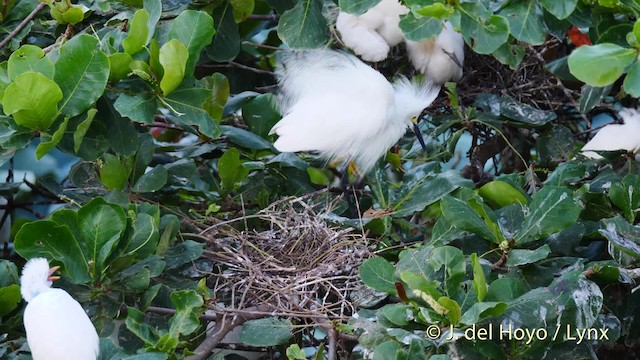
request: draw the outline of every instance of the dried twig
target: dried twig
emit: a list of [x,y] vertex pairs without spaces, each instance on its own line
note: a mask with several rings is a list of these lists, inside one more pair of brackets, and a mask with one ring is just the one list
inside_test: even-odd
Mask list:
[[29,22],[35,17],[37,13],[43,9],[47,5],[44,3],[39,3],[30,14],[27,15],[9,35],[0,42],[0,50],[5,46],[26,27]]

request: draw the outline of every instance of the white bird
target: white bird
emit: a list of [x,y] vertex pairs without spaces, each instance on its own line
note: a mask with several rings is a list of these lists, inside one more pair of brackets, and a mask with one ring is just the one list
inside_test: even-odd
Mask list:
[[423,109],[429,106],[439,93],[439,87],[428,82],[412,81],[400,76],[392,85],[379,73],[351,54],[325,49],[314,49],[287,55],[276,69],[280,90],[280,108],[284,117],[269,131],[280,136],[274,144],[275,148],[282,152],[318,151],[323,158],[331,162],[337,161],[347,166],[353,160],[362,176],[402,137],[413,121],[414,130],[423,147],[424,143],[417,127],[417,120]]
[[449,22],[444,22],[442,31],[434,37],[423,41],[406,41],[408,54],[414,68],[425,75],[429,79],[434,82],[441,84],[451,80],[456,81],[460,80],[463,74],[464,52],[464,40],[461,34],[455,31]]
[[590,141],[585,144],[581,151],[586,158],[599,159],[603,157],[593,151],[611,151],[624,150],[636,153],[640,150],[640,112],[635,109],[626,108],[618,112],[625,124],[610,124],[600,129]]
[[24,324],[33,360],[96,360],[99,350],[99,338],[91,321],[79,303],[64,290],[56,288],[51,288],[52,282],[60,277],[52,275],[60,267],[56,266],[50,269],[46,258],[33,258],[26,263],[22,272],[21,283],[21,295],[28,303],[24,312]]
[[[398,0],[383,0],[363,14],[359,16],[346,13],[341,11],[336,19],[336,27],[345,45],[366,61],[377,62],[386,59],[390,48],[397,45],[406,39],[399,25],[401,16],[408,13],[409,9],[401,4]],[[457,81],[462,77],[464,58],[464,39],[459,33],[455,31],[449,22],[445,21],[441,32],[434,37],[421,41],[406,40],[408,56],[416,70],[426,75],[429,80],[441,84],[451,80]]]
[[336,21],[336,29],[340,34],[345,45],[351,49],[364,60],[373,62],[377,62],[386,59],[391,47],[396,46],[404,40],[404,36],[399,26],[400,16],[408,13],[409,9],[402,5],[396,0],[382,0],[363,14],[359,16],[340,11]]

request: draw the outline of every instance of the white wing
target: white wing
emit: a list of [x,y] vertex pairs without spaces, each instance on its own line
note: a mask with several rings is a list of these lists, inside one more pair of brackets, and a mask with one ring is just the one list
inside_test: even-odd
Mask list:
[[99,338],[93,325],[80,304],[65,291],[61,289],[51,289],[38,295],[28,303],[24,313],[24,323],[27,335],[27,340],[34,360],[96,360],[99,350]]
[[598,131],[595,136],[581,149],[585,156],[592,158],[602,158],[594,150],[608,151],[625,150],[635,152],[640,148],[640,113],[634,109],[624,109],[619,112],[625,124],[611,124],[604,127]]

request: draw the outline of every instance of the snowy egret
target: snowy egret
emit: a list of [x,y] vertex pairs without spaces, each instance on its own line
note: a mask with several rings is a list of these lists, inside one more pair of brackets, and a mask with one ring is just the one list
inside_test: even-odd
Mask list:
[[442,31],[436,36],[424,41],[413,41],[407,40],[407,49],[409,57],[414,67],[432,81],[441,84],[451,80],[456,81],[460,80],[463,74],[464,50],[464,39],[459,33],[455,31],[449,22],[444,22]]
[[64,290],[51,287],[53,280],[57,280],[59,276],[52,276],[58,267],[49,268],[48,260],[44,258],[33,258],[26,263],[23,270],[21,280],[21,295],[28,303],[24,313],[24,324],[31,353],[34,360],[96,360],[99,350],[99,339],[95,329],[89,318],[79,303]]
[[593,159],[599,159],[603,157],[593,151],[609,151],[624,150],[636,153],[640,148],[640,112],[635,109],[626,108],[618,112],[625,124],[609,124],[598,131],[595,135],[581,150],[584,156]]
[[431,83],[399,77],[392,85],[379,73],[351,54],[325,49],[316,49],[286,55],[276,71],[280,87],[280,108],[284,117],[269,131],[280,136],[273,146],[282,152],[317,151],[327,161],[341,163],[343,171],[353,160],[362,175],[366,174],[385,153],[402,137],[413,122],[413,130],[424,148],[424,142],[416,123],[423,109],[429,106],[438,95],[440,87]]
[[[409,9],[396,0],[383,0],[360,16],[352,15],[344,12],[340,12],[336,21],[336,27],[345,45],[351,49],[364,60],[375,62],[385,60],[390,49],[404,40],[404,35],[399,26],[400,16],[408,13]],[[429,80],[441,84],[451,80],[457,81],[462,77],[464,57],[464,39],[453,27],[449,22],[445,21],[441,32],[434,37],[421,41],[406,40],[408,56],[416,70],[426,75]]]
[[404,40],[404,36],[399,26],[400,16],[408,13],[409,9],[402,5],[396,0],[383,0],[363,14],[359,16],[346,13],[341,11],[336,20],[336,28],[339,33],[345,45],[351,49],[364,60],[373,62],[377,62],[386,59],[390,48],[399,44]]

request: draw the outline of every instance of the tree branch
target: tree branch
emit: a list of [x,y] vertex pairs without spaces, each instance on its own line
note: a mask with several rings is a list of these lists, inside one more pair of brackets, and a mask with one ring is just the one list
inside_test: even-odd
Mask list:
[[14,37],[18,35],[35,16],[38,12],[42,10],[46,5],[45,3],[39,3],[37,7],[11,32],[7,37],[0,42],[0,49],[7,45]]

